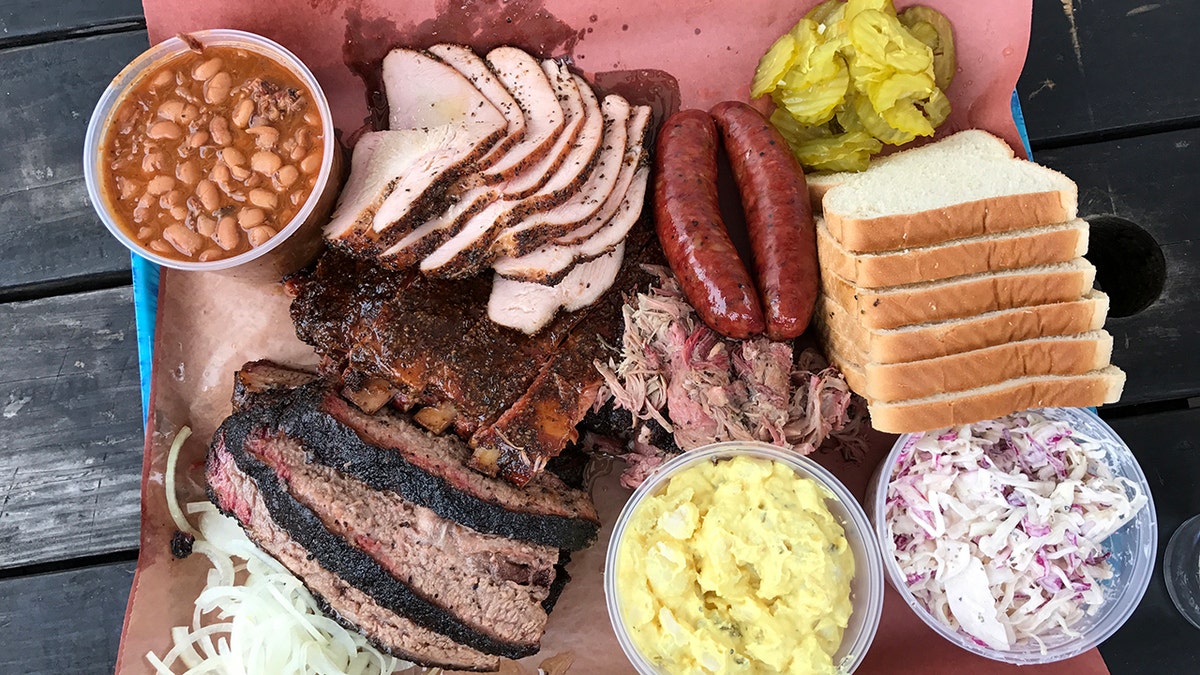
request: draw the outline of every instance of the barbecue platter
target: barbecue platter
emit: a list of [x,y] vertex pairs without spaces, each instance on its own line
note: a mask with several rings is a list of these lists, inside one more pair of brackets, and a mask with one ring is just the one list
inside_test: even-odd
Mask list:
[[[968,87],[952,87],[956,50],[971,74],[982,67],[953,24],[969,11],[951,2],[897,13],[891,2],[834,1],[792,9],[736,52],[745,72],[714,75],[721,86],[696,96],[697,72],[676,78],[654,68],[681,57],[650,45],[665,63],[636,63],[637,82],[592,72],[577,42],[511,39],[512,44],[426,27],[370,43],[363,17],[347,12],[347,44],[374,44],[368,58],[351,64],[369,90],[366,122],[326,140],[343,104],[304,88],[224,75],[200,32],[181,36],[190,52],[176,79],[157,77],[145,91],[152,104],[122,109],[126,125],[150,130],[112,151],[123,172],[108,193],[156,219],[122,239],[133,249],[186,264],[230,261],[229,273],[173,273],[163,281],[169,315],[197,321],[196,334],[157,345],[154,434],[149,434],[143,551],[146,580],[172,569],[190,570],[154,587],[203,598],[243,582],[255,563],[210,572],[202,595],[197,551],[216,561],[215,524],[235,522],[263,562],[310,599],[298,632],[348,630],[345,672],[382,672],[410,666],[454,670],[575,672],[570,663],[625,665],[619,653],[589,653],[588,624],[604,622],[597,589],[612,519],[633,489],[678,455],[718,441],[763,442],[846,467],[862,461],[879,431],[908,433],[971,423],[1040,405],[1097,405],[1119,397],[1123,375],[1107,363],[1112,341],[1101,329],[1106,308],[1085,260],[1086,224],[1075,220],[1073,183],[1014,156],[1012,120],[976,132],[958,105]],[[119,669],[179,672],[230,648],[215,639],[216,605],[198,603],[191,626],[153,636],[135,586]],[[302,261],[264,284],[238,275],[264,250],[306,233],[320,241]],[[154,182],[152,156],[166,134],[208,174]],[[953,194],[954,177],[937,174],[941,170],[996,175],[1003,186]],[[977,230],[947,231],[946,222],[973,219],[972,203],[997,213]],[[1002,316],[1028,307],[1040,314],[1024,335]],[[533,26],[554,16],[527,7],[506,18]],[[194,125],[186,105],[228,107]],[[888,156],[871,155],[936,135],[941,141]],[[1000,370],[981,365],[988,349],[1004,351]],[[194,418],[204,452],[179,429]],[[1055,279],[1053,298],[1032,289],[1045,279]],[[604,19],[596,28],[627,32],[629,25]],[[929,197],[922,192],[943,179],[950,186]],[[233,328],[225,344],[211,321]],[[947,414],[938,396],[963,402]],[[225,45],[225,61],[248,58]]]

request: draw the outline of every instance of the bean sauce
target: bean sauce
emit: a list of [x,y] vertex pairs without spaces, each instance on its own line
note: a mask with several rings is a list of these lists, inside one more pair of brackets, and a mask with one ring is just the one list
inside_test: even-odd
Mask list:
[[324,143],[322,120],[308,88],[290,71],[266,56],[239,47],[209,46],[167,60],[136,83],[117,107],[102,149],[103,191],[121,229],[146,248],[174,260],[206,262],[229,258],[265,244],[292,220],[313,191],[322,164]]

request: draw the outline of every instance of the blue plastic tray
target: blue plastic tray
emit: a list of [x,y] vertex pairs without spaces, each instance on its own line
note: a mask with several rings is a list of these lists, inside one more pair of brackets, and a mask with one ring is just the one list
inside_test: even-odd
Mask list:
[[[139,360],[139,371],[144,423],[149,409],[149,398],[153,356],[153,349],[159,280],[159,266],[132,253],[132,265],[135,311]],[[1032,157],[1025,125],[1017,93],[1015,90],[1011,100],[1012,114],[1028,156]]]

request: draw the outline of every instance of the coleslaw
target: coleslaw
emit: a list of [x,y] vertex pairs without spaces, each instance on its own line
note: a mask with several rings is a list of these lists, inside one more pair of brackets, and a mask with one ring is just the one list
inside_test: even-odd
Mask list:
[[1085,616],[1095,613],[1105,600],[1105,581],[1114,575],[1103,542],[1144,507],[1148,499],[1137,484],[1110,471],[1102,443],[1032,410],[993,420],[914,436],[900,451],[886,491],[887,547],[895,557],[910,591],[940,623],[963,632],[980,645],[1003,651],[1032,640],[1045,652],[1044,638],[1055,633],[1076,637],[1072,626]]

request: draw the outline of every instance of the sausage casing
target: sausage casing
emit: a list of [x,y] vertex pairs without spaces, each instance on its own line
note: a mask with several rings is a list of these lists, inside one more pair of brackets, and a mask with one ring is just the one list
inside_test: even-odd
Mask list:
[[741,339],[762,333],[764,327],[763,312],[751,277],[733,245],[720,214],[717,195],[717,132],[711,116],[702,110],[683,110],[672,115],[662,124],[657,143],[654,200],[656,229],[667,260],[685,295],[703,321],[723,336]]
[[759,111],[744,103],[729,101],[715,105],[711,113],[719,129],[739,190],[746,219],[757,283],[764,312],[766,336],[774,340],[785,340],[797,337],[805,331],[812,316],[818,292],[819,280],[815,230],[810,200],[803,172],[782,136]]

